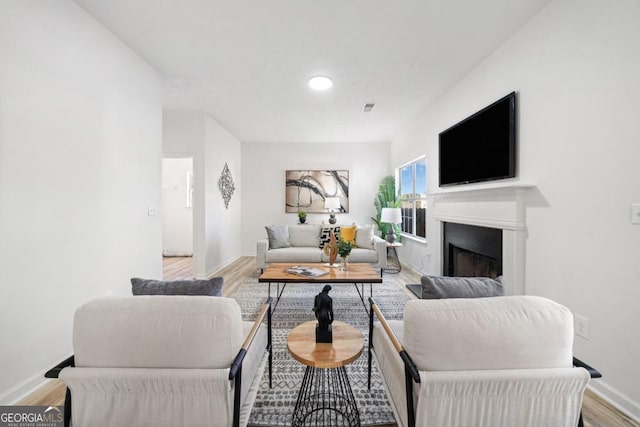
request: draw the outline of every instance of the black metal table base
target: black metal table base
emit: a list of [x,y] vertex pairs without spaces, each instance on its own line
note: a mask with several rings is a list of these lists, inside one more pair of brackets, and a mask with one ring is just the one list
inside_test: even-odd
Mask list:
[[[276,293],[276,299],[275,304],[272,309],[272,313],[275,311],[286,286],[287,283],[283,283],[283,286],[281,290],[280,287],[280,283],[276,282],[277,286]],[[269,282],[268,285],[268,296],[270,299],[271,295],[271,283],[273,282]]]
[[401,272],[401,266],[397,252],[395,247],[389,246],[387,249],[387,265],[384,269],[384,272],[394,274]]
[[[282,282],[282,288],[280,288],[281,282],[272,282],[268,282],[268,297],[271,297],[271,284],[276,283],[276,298],[275,303],[272,309],[272,313],[275,312],[281,297],[287,284],[286,282]],[[358,282],[353,282],[353,283],[360,298],[364,308],[368,315],[368,307],[364,299],[365,295],[365,282],[360,282],[361,288],[358,288]],[[372,297],[372,283],[369,283],[370,293],[370,297]]]
[[307,366],[299,394],[292,417],[292,426],[348,426],[353,427],[361,425],[359,413],[347,374],[344,366],[328,369]]

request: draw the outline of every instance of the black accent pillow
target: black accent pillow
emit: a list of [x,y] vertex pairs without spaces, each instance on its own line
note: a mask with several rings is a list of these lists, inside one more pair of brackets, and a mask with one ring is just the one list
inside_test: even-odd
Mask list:
[[320,244],[318,248],[323,249],[325,245],[329,242],[330,238],[330,231],[333,230],[337,241],[339,238],[340,226],[332,226],[330,227],[324,227],[321,229],[320,240]]
[[207,280],[185,280],[165,281],[149,279],[135,278],[131,278],[132,290],[132,295],[189,295],[212,296],[221,296],[223,281],[223,277],[215,277]]

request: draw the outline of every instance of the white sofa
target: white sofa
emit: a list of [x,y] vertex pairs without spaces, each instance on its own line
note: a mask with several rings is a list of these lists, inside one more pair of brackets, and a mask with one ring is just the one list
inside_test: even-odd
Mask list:
[[[301,224],[297,225],[279,226],[286,227],[285,233],[287,233],[289,246],[273,248],[268,238],[258,240],[256,255],[257,267],[263,271],[269,263],[328,263],[328,256],[323,253],[321,242],[321,233],[332,227],[327,225],[311,224]],[[349,262],[360,263],[370,263],[376,268],[385,268],[387,260],[387,248],[386,241],[363,228],[373,226],[371,224],[366,226],[357,226],[356,239],[357,247],[353,248],[349,256]],[[371,238],[363,239],[358,239],[358,231],[361,236],[365,235]],[[337,262],[341,262],[342,258],[338,257]]]

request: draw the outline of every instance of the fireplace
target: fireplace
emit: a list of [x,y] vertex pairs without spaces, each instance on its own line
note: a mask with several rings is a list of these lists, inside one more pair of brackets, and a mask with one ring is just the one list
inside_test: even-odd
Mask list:
[[[488,253],[466,243],[452,242],[454,246],[471,252],[475,252],[495,259],[497,263],[496,274],[502,274],[504,278],[505,295],[519,295],[526,294],[525,283],[525,253],[527,200],[534,192],[535,186],[514,183],[487,188],[466,188],[453,191],[449,190],[430,194],[433,198],[433,218],[442,223],[441,232],[451,227],[450,223],[457,225],[477,227],[482,230],[490,230],[489,233],[499,233],[501,238],[494,235],[499,241],[492,252]],[[449,246],[440,239],[439,263],[442,267],[442,274],[449,275],[450,253]],[[439,238],[445,238],[442,233]]]
[[500,275],[498,272],[498,264],[495,258],[490,257],[450,245],[450,258],[452,261],[450,265],[449,272],[449,276],[468,277],[488,277],[495,278]]
[[473,277],[488,277],[495,278],[502,275],[502,230],[497,229],[457,223],[443,222],[443,274],[450,276]]

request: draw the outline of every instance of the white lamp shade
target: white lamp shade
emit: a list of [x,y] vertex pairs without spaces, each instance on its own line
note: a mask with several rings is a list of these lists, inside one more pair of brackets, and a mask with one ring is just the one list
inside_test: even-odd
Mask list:
[[398,224],[402,223],[401,212],[401,208],[382,208],[381,217],[380,221],[383,223]]
[[337,197],[326,197],[325,199],[325,203],[324,205],[325,209],[339,209],[341,205],[340,204],[340,199]]

